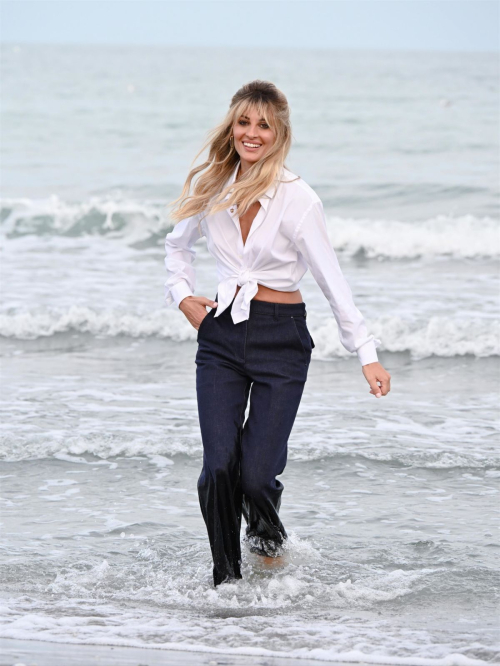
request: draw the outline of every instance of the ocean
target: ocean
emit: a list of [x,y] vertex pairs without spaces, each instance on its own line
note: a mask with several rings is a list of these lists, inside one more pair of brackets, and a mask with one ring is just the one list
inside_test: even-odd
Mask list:
[[[495,54],[31,45],[2,45],[1,163],[2,300],[0,314],[3,413],[0,443],[1,517],[0,638],[174,650],[181,656],[199,652],[254,658],[291,657],[324,661],[443,666],[491,663],[498,659],[498,490],[500,473],[499,412],[499,63]],[[267,571],[243,548],[243,580],[213,589],[211,554],[195,488],[203,460],[195,391],[196,331],[178,309],[164,306],[164,237],[171,228],[167,204],[178,196],[193,159],[239,86],[255,78],[271,80],[286,93],[291,107],[294,139],[287,166],[315,189],[324,203],[331,242],[370,331],[381,340],[378,359],[391,374],[392,391],[379,401],[371,395],[358,360],[341,346],[333,313],[309,272],[300,285],[315,346],[304,393],[290,441],[280,516],[291,539],[286,568]],[[197,294],[213,298],[217,289],[214,263],[202,238],[196,243]]]

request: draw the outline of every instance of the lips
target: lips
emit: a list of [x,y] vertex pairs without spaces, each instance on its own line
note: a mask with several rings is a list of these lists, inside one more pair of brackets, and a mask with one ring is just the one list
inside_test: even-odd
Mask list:
[[255,151],[259,149],[260,148],[262,144],[255,144],[248,142],[242,142],[244,147],[248,150],[253,151]]

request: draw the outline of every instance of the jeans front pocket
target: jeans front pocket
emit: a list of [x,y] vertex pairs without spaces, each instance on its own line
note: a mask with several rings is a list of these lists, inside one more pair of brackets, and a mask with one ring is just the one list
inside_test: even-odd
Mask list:
[[210,310],[202,320],[199,326],[197,333],[197,341],[199,341],[200,335],[205,324],[207,319],[210,317],[213,311],[214,310]]
[[307,312],[304,318],[305,326],[308,332],[309,337],[311,342],[311,349],[313,349],[315,348],[315,344],[313,339],[308,328],[306,319],[307,317]]
[[290,318],[294,329],[297,341],[299,342],[305,356],[305,361],[307,365],[310,361],[312,350],[315,345],[309,333],[305,319],[302,315],[297,317],[291,316]]

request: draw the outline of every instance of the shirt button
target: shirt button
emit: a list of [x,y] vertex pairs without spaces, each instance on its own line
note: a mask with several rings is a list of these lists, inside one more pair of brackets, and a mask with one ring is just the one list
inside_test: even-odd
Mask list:
[[230,212],[233,213],[234,211],[233,207],[232,209],[231,207]]

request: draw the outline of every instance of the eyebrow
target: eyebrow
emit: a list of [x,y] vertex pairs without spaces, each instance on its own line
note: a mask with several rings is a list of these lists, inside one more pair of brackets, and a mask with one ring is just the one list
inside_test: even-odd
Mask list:
[[[249,117],[245,115],[241,115],[241,118],[246,118],[244,119],[250,120],[250,118]],[[263,121],[268,122],[264,119],[266,118],[260,118],[260,121]]]

